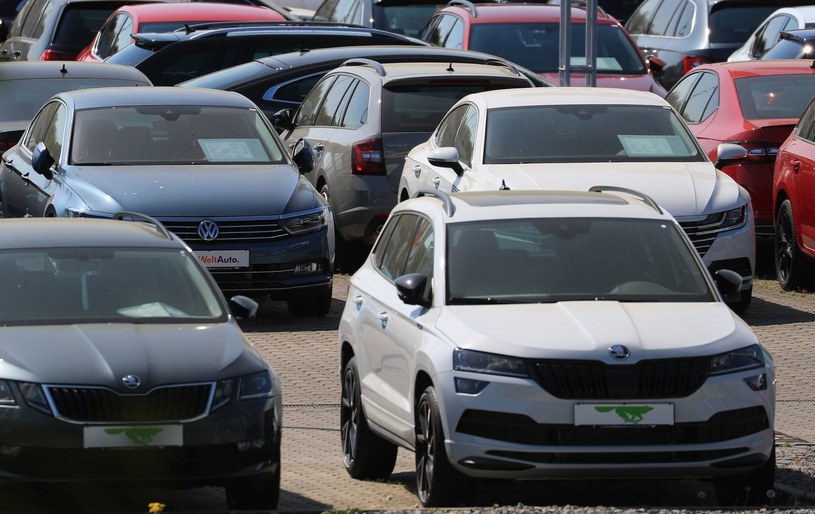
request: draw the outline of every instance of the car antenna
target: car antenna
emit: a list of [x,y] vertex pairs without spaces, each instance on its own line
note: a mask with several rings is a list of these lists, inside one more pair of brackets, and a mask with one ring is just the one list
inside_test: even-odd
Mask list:
[[502,179],[502,183],[500,187],[499,188],[500,191],[506,191],[511,189],[506,185],[505,180]]
[[184,25],[184,29],[186,34],[190,34],[195,31],[192,29],[188,23],[185,23]]
[[60,68],[60,73],[64,76],[66,73],[67,75],[67,69],[65,64],[63,63],[61,70]]
[[452,62],[450,62],[446,71],[450,72],[454,72],[455,71],[452,65]]

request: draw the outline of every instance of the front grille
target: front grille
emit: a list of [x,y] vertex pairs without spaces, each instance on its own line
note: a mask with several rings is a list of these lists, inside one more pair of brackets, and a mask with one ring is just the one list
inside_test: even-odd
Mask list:
[[711,443],[731,440],[763,431],[770,427],[765,409],[759,406],[721,412],[702,422],[677,423],[673,425],[608,427],[600,426],[578,426],[566,424],[539,424],[526,415],[476,410],[468,410],[463,413],[456,428],[457,432],[510,443],[552,446],[627,446],[650,445],[683,445]]
[[98,423],[184,421],[206,415],[214,385],[213,383],[159,387],[143,395],[132,395],[120,394],[110,389],[94,387],[77,387],[57,385],[45,386],[56,410],[56,416],[72,421]]
[[687,397],[703,385],[708,375],[709,365],[709,358],[685,358],[681,359],[648,360],[632,365],[609,365],[599,361],[538,360],[531,363],[532,376],[544,390],[556,397],[566,399],[590,399],[594,400],[617,399],[657,399]]
[[253,265],[247,268],[212,268],[208,270],[220,288],[225,294],[250,292],[257,293],[270,293],[291,287],[308,286],[327,282],[330,277],[328,271],[329,267],[327,259],[317,261],[319,269],[312,273],[295,273],[295,263],[259,265]]
[[702,256],[708,251],[714,242],[718,234],[723,231],[738,228],[738,226],[731,225],[724,227],[722,226],[726,221],[726,212],[721,212],[708,215],[703,220],[697,221],[679,221],[680,225],[686,233],[692,242],[698,253]]
[[[280,226],[278,217],[228,218],[222,218],[214,217],[209,219],[215,222],[218,226],[217,242],[238,242],[253,243],[275,240],[287,237],[288,233]],[[198,227],[203,218],[158,218],[165,226],[169,230],[178,235],[181,239],[190,244],[200,245],[207,242],[198,236]]]

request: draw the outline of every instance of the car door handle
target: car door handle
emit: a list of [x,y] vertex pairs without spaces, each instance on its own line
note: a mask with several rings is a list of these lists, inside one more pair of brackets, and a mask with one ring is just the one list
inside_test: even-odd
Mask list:
[[421,174],[422,169],[421,166],[417,164],[412,167],[412,171],[414,172],[416,179],[417,177],[418,179]]
[[794,172],[798,172],[801,163],[800,160],[794,159],[792,160],[791,161],[792,167]]
[[431,184],[432,184],[437,188],[438,188],[441,182],[441,178],[437,176],[430,180]]
[[383,311],[384,312],[381,312],[377,315],[377,319],[379,319],[381,324],[381,326],[384,330],[386,328],[388,321],[388,317],[387,313]]

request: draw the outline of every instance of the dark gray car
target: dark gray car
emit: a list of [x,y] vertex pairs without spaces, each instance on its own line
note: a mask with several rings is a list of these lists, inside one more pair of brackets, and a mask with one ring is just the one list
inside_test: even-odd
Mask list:
[[228,504],[235,509],[273,509],[277,505],[280,483],[281,390],[277,374],[245,339],[235,317],[252,317],[258,305],[247,297],[233,297],[229,304],[186,245],[156,221],[133,213],[119,213],[114,220],[0,219],[0,403],[3,412],[2,437],[6,450],[0,459],[0,475],[3,481],[54,483],[76,482],[149,484],[155,486],[226,486]]
[[141,212],[155,217],[189,244],[225,293],[286,300],[295,315],[325,315],[331,306],[333,254],[333,215],[323,198],[296,169],[270,124],[251,101],[236,93],[213,90],[166,87],[136,88],[99,88],[57,94],[39,111],[19,143],[4,154],[0,177],[0,197],[4,217],[86,217],[107,218],[121,210]]

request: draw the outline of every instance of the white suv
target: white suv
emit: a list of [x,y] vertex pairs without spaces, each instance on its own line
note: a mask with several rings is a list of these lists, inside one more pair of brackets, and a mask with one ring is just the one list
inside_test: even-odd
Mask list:
[[[487,92],[469,95],[453,106],[428,140],[408,153],[399,186],[400,199],[408,198],[421,188],[436,188],[448,192],[473,190],[522,189],[586,189],[598,183],[637,189],[652,197],[679,221],[712,272],[725,268],[738,272],[744,278],[741,296],[729,304],[738,312],[745,310],[750,304],[755,266],[755,224],[749,193],[712,164],[679,115],[662,99],[650,93],[618,89],[573,87]],[[734,145],[719,146],[720,164],[738,155],[744,156],[744,150]]]
[[385,478],[393,471],[398,446],[415,451],[418,496],[424,506],[450,506],[465,502],[470,478],[528,479],[691,478],[712,480],[721,503],[738,504],[765,502],[774,483],[775,365],[750,328],[722,302],[722,295],[738,295],[741,278],[728,269],[711,276],[678,223],[649,197],[619,188],[601,187],[585,192],[541,191],[498,191],[449,194],[431,191],[396,205],[365,264],[353,275],[338,334],[342,385],[341,438],[346,469],[354,478]]

